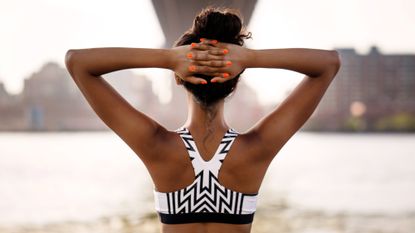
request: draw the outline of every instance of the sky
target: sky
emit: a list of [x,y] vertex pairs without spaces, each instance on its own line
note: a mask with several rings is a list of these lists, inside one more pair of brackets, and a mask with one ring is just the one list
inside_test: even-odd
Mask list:
[[[64,55],[67,50],[73,48],[104,47],[131,47],[158,48],[164,44],[164,38],[150,0],[121,0],[117,1],[101,0],[12,0],[0,0],[0,80],[9,92],[15,94],[22,90],[23,80],[38,70],[45,62],[54,61],[64,66]],[[411,0],[316,0],[312,1],[302,0],[259,0],[247,29],[253,33],[253,39],[247,42],[247,46],[254,49],[299,47],[325,49],[346,48],[355,48],[358,53],[366,54],[372,45],[376,45],[382,53],[415,53],[415,13],[415,1]],[[243,79],[258,93],[261,103],[270,104],[281,101],[284,97],[301,79],[303,75],[293,72],[275,69],[249,69],[244,74]],[[169,100],[167,79],[171,79],[171,72],[158,69],[135,69],[134,72],[147,74],[153,82],[153,87],[160,95],[163,101]]]

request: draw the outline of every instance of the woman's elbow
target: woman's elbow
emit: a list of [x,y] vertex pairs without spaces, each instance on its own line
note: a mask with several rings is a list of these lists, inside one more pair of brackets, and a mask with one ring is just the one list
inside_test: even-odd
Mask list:
[[341,66],[341,62],[340,55],[336,50],[332,50],[330,51],[331,61],[331,65],[335,71],[337,73]]
[[330,77],[334,78],[341,66],[341,62],[339,53],[335,50],[329,50],[327,56],[327,64],[325,69],[325,73],[328,74],[329,74]]
[[70,49],[66,52],[65,57],[65,64],[68,71],[72,74],[75,69],[76,69],[77,63],[77,58],[79,53],[78,50],[74,49]]

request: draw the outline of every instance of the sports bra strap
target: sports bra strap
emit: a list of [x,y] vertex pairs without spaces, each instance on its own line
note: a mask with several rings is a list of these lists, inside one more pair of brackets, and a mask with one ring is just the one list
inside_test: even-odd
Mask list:
[[209,171],[216,177],[218,177],[218,174],[224,160],[234,141],[238,134],[235,130],[231,128],[227,130],[222,139],[218,147],[215,152],[214,156],[208,161],[204,160],[201,156],[199,152],[195,142],[190,132],[187,128],[183,127],[176,131],[182,139],[188,152],[189,157],[192,163],[194,169],[195,175],[201,173],[199,172],[203,171],[207,174],[203,177],[209,178]]

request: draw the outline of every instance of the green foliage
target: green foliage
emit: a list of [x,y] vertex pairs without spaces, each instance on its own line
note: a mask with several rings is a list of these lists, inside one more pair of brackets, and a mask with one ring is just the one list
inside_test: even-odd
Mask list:
[[347,119],[346,118],[345,125],[345,130],[350,131],[362,131],[366,130],[367,126],[365,120],[360,117],[359,117],[352,116]]
[[407,113],[401,112],[403,113],[400,113],[385,117],[381,118],[377,121],[376,122],[374,126],[376,130],[381,131],[415,131],[415,115]]

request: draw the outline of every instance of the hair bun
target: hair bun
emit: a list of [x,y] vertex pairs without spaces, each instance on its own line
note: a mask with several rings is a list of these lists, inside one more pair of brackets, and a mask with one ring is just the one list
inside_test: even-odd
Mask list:
[[231,43],[236,44],[243,45],[243,39],[251,37],[250,34],[245,34],[243,30],[243,23],[240,15],[236,10],[213,8],[208,8],[199,13],[196,17],[193,24],[192,32],[197,35],[201,38],[216,39],[222,42]]

